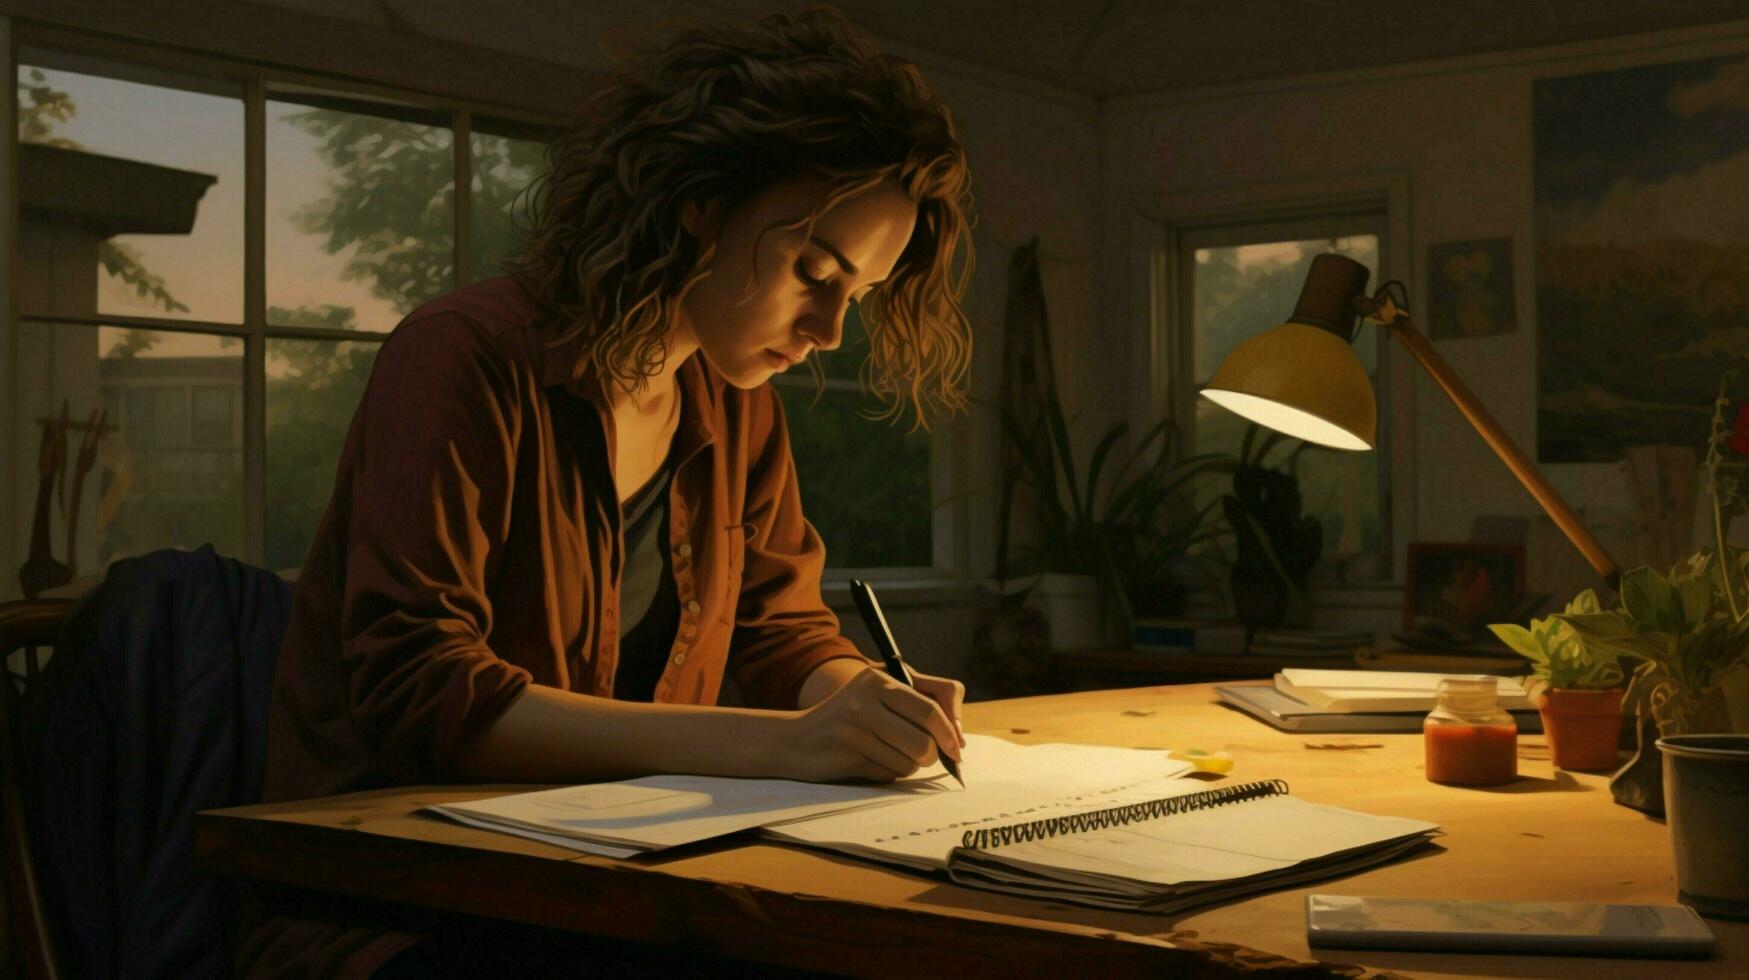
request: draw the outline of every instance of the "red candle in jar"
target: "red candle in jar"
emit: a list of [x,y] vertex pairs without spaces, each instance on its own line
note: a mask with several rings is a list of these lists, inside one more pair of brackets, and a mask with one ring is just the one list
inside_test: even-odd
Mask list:
[[1443,725],[1425,730],[1427,778],[1434,782],[1459,785],[1498,785],[1516,779],[1516,726],[1486,725],[1482,726]]
[[1491,677],[1441,679],[1439,687],[1439,704],[1424,722],[1426,776],[1430,781],[1452,785],[1483,786],[1504,784],[1516,779],[1516,721],[1498,704],[1498,681]]

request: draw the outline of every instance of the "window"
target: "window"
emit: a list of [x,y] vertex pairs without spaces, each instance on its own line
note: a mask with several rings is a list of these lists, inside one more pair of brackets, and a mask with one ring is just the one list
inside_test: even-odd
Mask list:
[[[494,275],[515,245],[511,208],[541,166],[546,130],[540,124],[372,90],[338,91],[283,74],[189,56],[140,52],[138,64],[89,56],[78,38],[57,34],[45,45],[24,27],[15,65],[19,212],[15,293],[21,313],[13,367],[16,397],[9,441],[35,459],[43,436],[63,429],[68,460],[96,433],[96,453],[76,499],[53,502],[78,484],[70,461],[65,488],[41,491],[36,467],[12,467],[14,568],[29,547],[44,548],[88,575],[116,559],[163,547],[203,545],[277,569],[300,565],[332,486],[337,454],[378,345],[403,314],[456,284]],[[251,193],[265,204],[257,218],[246,217]],[[465,158],[457,153],[457,133],[467,133]],[[251,146],[263,163],[250,171]]]
[[[1199,228],[1181,233],[1179,246],[1189,349],[1180,361],[1189,393],[1208,381],[1226,356],[1241,342],[1285,320],[1293,309],[1313,256],[1333,251],[1360,262],[1373,272],[1368,288],[1377,287],[1384,222],[1382,214],[1358,214],[1279,222]],[[1299,479],[1303,511],[1320,517],[1324,533],[1323,551],[1315,576],[1347,580],[1380,578],[1387,572],[1389,548],[1384,469],[1379,452],[1343,452],[1283,439],[1264,461],[1265,465],[1292,466]],[[1238,453],[1249,422],[1204,399],[1195,398],[1188,406],[1195,452]],[[1380,331],[1364,327],[1355,340],[1355,350],[1376,385]],[[1201,481],[1198,494],[1204,502],[1229,490],[1225,477],[1210,476]]]
[[[12,369],[18,393],[8,435],[22,458],[35,459],[42,435],[65,428],[68,459],[101,421],[96,457],[81,494],[74,566],[90,575],[116,559],[164,547],[213,547],[276,570],[301,566],[331,490],[337,457],[378,346],[404,314],[456,285],[495,275],[518,246],[515,225],[553,129],[543,122],[448,102],[179,53],[113,49],[74,34],[15,24],[19,221],[15,291],[21,315]],[[948,565],[946,511],[931,504],[932,455],[929,434],[865,419],[873,404],[856,385],[866,341],[853,315],[843,350],[821,357],[827,379],[822,393],[805,374],[781,380],[807,513],[825,538],[833,567],[923,569]],[[29,466],[10,468],[15,569],[33,537],[40,480]],[[45,548],[64,560],[70,522],[47,521]],[[16,580],[7,574],[0,594],[17,594]]]
[[874,421],[866,416],[878,410],[880,404],[862,391],[857,378],[868,350],[867,334],[853,303],[845,319],[843,341],[837,351],[816,353],[825,377],[823,390],[800,368],[775,376],[772,383],[783,399],[805,512],[827,543],[827,564],[834,569],[925,568],[933,564],[930,482],[930,437],[923,431],[910,432],[905,422]]

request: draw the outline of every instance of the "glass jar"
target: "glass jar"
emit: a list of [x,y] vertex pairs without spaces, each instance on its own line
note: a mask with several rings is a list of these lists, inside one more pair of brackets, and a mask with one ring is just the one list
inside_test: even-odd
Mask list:
[[1424,720],[1426,775],[1430,781],[1449,785],[1486,786],[1507,783],[1517,778],[1516,751],[1517,724],[1512,716],[1500,706],[1496,677],[1446,677],[1439,682],[1437,707]]

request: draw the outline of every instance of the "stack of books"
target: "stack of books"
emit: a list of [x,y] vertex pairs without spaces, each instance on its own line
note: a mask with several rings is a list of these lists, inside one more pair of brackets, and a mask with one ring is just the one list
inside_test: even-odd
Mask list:
[[[1218,699],[1281,730],[1300,732],[1420,732],[1425,716],[1436,706],[1438,683],[1444,677],[1465,675],[1396,671],[1286,669],[1277,673],[1271,684],[1217,686]],[[1511,712],[1523,733],[1541,732],[1540,719],[1519,678],[1497,677],[1501,706]]]

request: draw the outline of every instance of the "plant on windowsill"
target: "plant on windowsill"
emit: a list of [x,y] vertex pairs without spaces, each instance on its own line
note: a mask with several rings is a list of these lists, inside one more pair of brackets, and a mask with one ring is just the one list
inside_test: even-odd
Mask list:
[[1619,657],[1584,642],[1563,617],[1602,612],[1595,591],[1586,588],[1570,602],[1562,613],[1531,621],[1528,628],[1513,623],[1491,624],[1488,629],[1532,664],[1533,696],[1549,740],[1554,764],[1564,770],[1611,770],[1617,766],[1625,679]]
[[[1180,610],[1185,587],[1178,575],[1197,547],[1223,533],[1210,522],[1213,504],[1198,509],[1187,504],[1190,481],[1199,473],[1232,469],[1232,457],[1215,452],[1174,459],[1172,426],[1165,419],[1151,427],[1106,484],[1102,483],[1112,451],[1129,430],[1128,423],[1116,423],[1106,430],[1092,452],[1085,475],[1078,470],[1059,398],[1053,384],[1042,393],[1039,422],[1027,430],[1006,410],[1001,413],[1005,435],[1013,444],[1022,463],[1019,477],[1032,492],[1038,516],[1038,540],[1016,555],[1020,574],[1038,573],[1051,624],[1053,649],[1073,649],[1100,645],[1127,631],[1137,596],[1146,594],[1150,612],[1170,609],[1174,595]],[[1008,527],[1003,527],[999,546],[997,577],[1009,576]]]
[[1271,449],[1287,437],[1272,431],[1258,443],[1259,425],[1248,424],[1232,479],[1232,492],[1219,498],[1223,512],[1235,535],[1236,557],[1229,576],[1236,618],[1250,627],[1303,627],[1309,624],[1311,611],[1307,579],[1322,553],[1322,525],[1315,515],[1301,513],[1302,499],[1295,467],[1299,454],[1308,447],[1303,442],[1288,455],[1284,467],[1279,469],[1263,464]]

